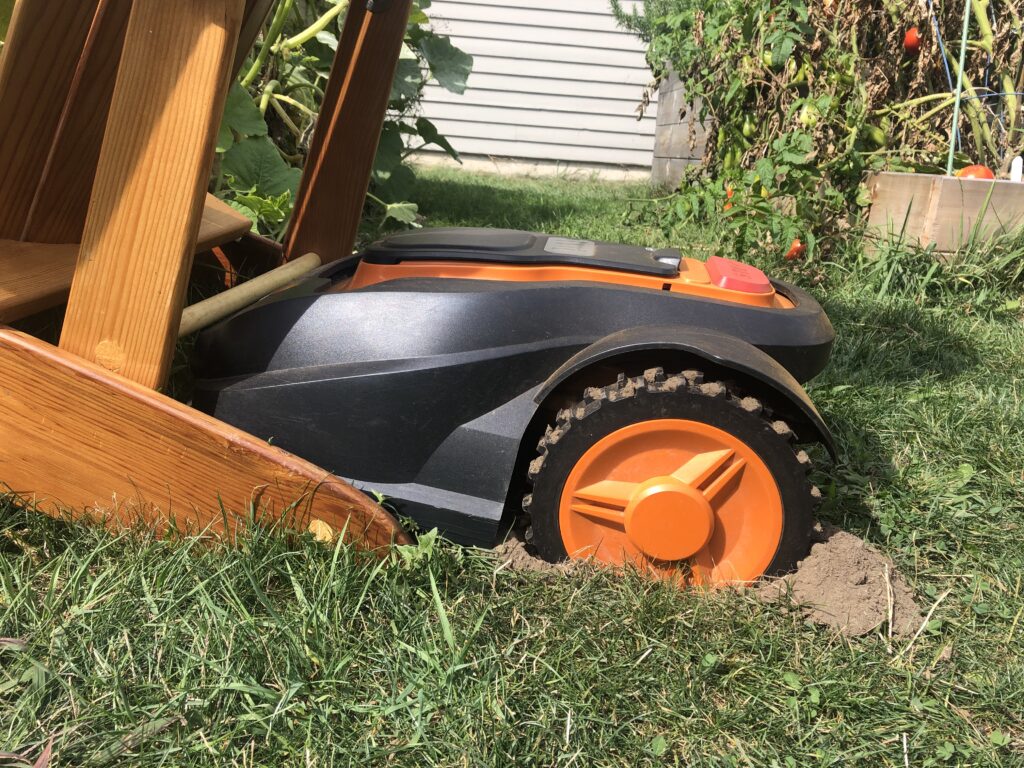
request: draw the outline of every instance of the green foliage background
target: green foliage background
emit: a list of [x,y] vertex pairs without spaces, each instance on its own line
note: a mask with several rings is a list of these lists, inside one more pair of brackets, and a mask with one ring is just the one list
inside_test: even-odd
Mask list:
[[[952,88],[957,74],[963,3],[953,0],[645,0],[642,14],[624,12],[617,0],[611,2],[620,22],[648,43],[648,62],[659,79],[674,69],[695,105],[692,119],[709,122],[710,136],[703,164],[685,179],[679,192],[642,211],[668,231],[687,221],[718,221],[722,250],[746,254],[755,249],[784,255],[795,237],[803,239],[813,252],[820,238],[840,236],[857,223],[859,209],[869,202],[861,181],[868,170],[944,171],[954,102]],[[1024,52],[1020,4],[973,0],[957,164],[985,163],[1002,172],[1024,147],[1019,94],[1024,90]],[[923,37],[918,54],[904,51],[904,34],[915,26]]]
[[[306,155],[350,0],[279,0],[229,96],[218,144],[212,191],[253,221],[256,231],[273,238],[280,238],[287,227]],[[429,120],[417,114],[424,87],[431,78],[450,91],[462,94],[472,67],[472,58],[453,45],[448,37],[433,33],[427,13],[431,0],[418,0],[413,8],[389,102],[389,111],[373,171],[369,214],[376,227],[389,221],[407,225],[417,225],[417,206],[408,201],[414,174],[405,161],[410,153],[429,144],[438,145],[458,160],[456,151]]]

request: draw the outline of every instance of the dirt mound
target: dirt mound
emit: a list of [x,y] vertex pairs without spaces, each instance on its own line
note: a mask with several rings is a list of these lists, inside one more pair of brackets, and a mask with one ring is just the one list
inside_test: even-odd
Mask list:
[[890,621],[892,636],[906,636],[914,633],[921,624],[922,616],[909,585],[897,571],[891,560],[856,536],[836,528],[826,527],[817,532],[817,540],[807,558],[800,562],[796,573],[756,586],[756,592],[761,598],[770,601],[791,600],[797,610],[813,622],[833,627],[847,636],[866,635],[881,627],[887,632]]
[[[830,526],[816,528],[814,544],[809,555],[799,563],[797,571],[782,578],[760,583],[754,587],[755,594],[765,601],[789,603],[811,621],[832,627],[848,636],[866,635],[881,627],[888,634],[890,620],[894,637],[909,636],[920,627],[922,616],[909,586],[890,559],[854,535]],[[570,573],[578,563],[551,564],[529,553],[521,535],[513,534],[493,550],[500,560],[499,568],[548,574]]]
[[512,532],[506,540],[493,549],[501,561],[499,568],[517,571],[526,571],[544,573],[565,573],[571,568],[571,563],[553,564],[533,555],[527,551],[526,544],[518,532]]

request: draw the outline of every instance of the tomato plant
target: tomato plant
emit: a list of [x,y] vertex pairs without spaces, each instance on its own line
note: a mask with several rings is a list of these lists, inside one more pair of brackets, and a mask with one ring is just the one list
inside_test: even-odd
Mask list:
[[[798,235],[812,256],[819,240],[849,231],[857,222],[858,209],[867,202],[862,180],[870,170],[944,170],[954,100],[951,92],[958,68],[963,2],[903,0],[644,0],[642,13],[627,13],[613,0],[619,22],[648,43],[648,61],[657,79],[676,72],[692,105],[692,118],[707,124],[709,140],[702,164],[685,176],[681,189],[667,202],[676,216],[654,215],[669,228],[681,218],[714,218],[721,223],[722,248],[746,253],[755,248],[782,255]],[[963,117],[958,128],[960,166],[979,161],[1004,171],[1024,147],[1019,95],[1024,89],[1024,36],[1018,3],[1000,3],[995,11],[986,0],[972,1],[971,33],[964,75]],[[906,31],[915,27],[929,33],[916,35],[917,56],[904,55]],[[735,190],[728,210],[722,211],[726,187]]]

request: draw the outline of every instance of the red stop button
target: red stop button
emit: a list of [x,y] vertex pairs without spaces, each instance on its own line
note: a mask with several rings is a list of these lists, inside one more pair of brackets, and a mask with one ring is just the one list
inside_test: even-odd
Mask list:
[[761,270],[753,266],[730,259],[717,256],[710,256],[706,262],[706,268],[710,279],[712,283],[722,288],[741,292],[762,294],[772,292],[772,286],[770,280]]

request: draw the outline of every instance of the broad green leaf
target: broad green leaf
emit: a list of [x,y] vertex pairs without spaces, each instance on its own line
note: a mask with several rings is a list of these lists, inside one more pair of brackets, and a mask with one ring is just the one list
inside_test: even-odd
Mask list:
[[333,51],[337,51],[338,43],[338,36],[328,30],[320,31],[316,36],[316,40]]
[[456,47],[447,36],[430,35],[424,38],[419,46],[429,65],[432,75],[442,87],[456,94],[462,94],[466,90],[468,78],[473,66],[473,57]]
[[227,99],[223,122],[230,126],[233,131],[245,137],[258,136],[266,136],[269,132],[263,116],[250,95],[240,84],[235,83],[230,90]]
[[409,102],[417,99],[424,83],[423,71],[418,61],[415,57],[411,59],[404,58],[399,60],[396,70],[389,99],[392,102]]
[[267,137],[252,137],[239,142],[224,154],[221,169],[229,179],[230,188],[247,194],[254,190],[259,196],[266,197],[277,196],[287,191],[296,194],[301,176],[301,170],[288,166],[272,142]]
[[657,757],[663,756],[668,751],[668,743],[666,739],[663,735],[657,735],[650,743],[648,747],[649,753]]
[[373,175],[375,194],[387,201],[400,201],[407,200],[411,197],[415,181],[415,175],[409,167],[404,165],[399,165],[391,171],[376,171]]
[[248,218],[252,223],[252,231],[258,231],[258,224],[259,218],[255,211],[248,207],[234,200],[226,200],[226,204],[236,211]]
[[390,218],[411,225],[416,225],[418,211],[418,207],[415,203],[404,202],[386,205],[386,218]]
[[375,173],[387,174],[393,171],[401,165],[404,145],[400,127],[394,123],[386,123],[383,129],[375,158],[374,169]]
[[442,135],[431,121],[424,117],[419,117],[416,122],[416,126],[417,132],[426,144],[433,144],[442,148],[454,159],[461,162],[459,154],[446,138]]
[[257,194],[240,194],[236,196],[235,202],[252,210],[260,220],[273,225],[282,224],[291,213],[292,194],[289,190],[275,197],[262,197]]
[[266,136],[268,132],[267,125],[259,109],[248,92],[239,84],[235,82],[229,92],[218,136],[216,151],[222,154],[232,147],[235,142],[235,135],[243,137],[254,136]]

